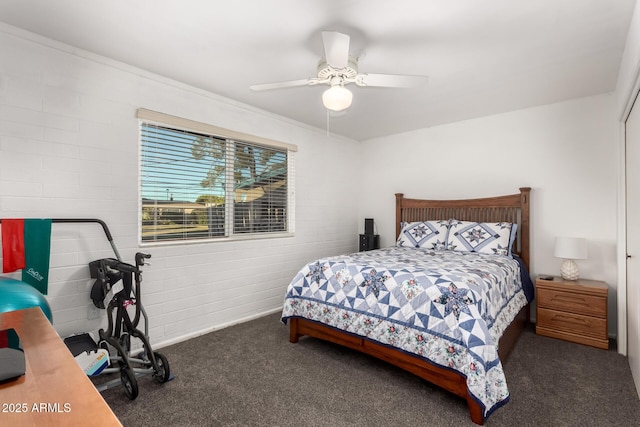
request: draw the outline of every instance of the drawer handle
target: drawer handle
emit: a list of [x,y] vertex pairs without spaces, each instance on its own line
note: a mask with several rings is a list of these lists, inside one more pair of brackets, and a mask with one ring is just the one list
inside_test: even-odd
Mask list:
[[584,306],[588,306],[589,305],[585,299],[584,298],[572,297],[565,297],[561,295],[557,295],[552,298],[553,303],[554,302],[569,303],[573,305],[577,305],[579,304]]
[[588,323],[585,319],[567,316],[561,315],[555,315],[552,320],[559,320],[567,322],[567,323],[571,323],[583,325],[588,325]]

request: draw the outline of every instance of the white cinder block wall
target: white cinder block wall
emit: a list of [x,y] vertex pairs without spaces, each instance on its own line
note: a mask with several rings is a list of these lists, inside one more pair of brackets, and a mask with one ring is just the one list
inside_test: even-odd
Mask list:
[[619,158],[619,124],[613,94],[597,96],[450,124],[363,142],[362,161],[378,168],[364,168],[361,177],[364,184],[358,200],[360,217],[375,217],[383,246],[392,246],[395,232],[394,192],[403,192],[407,197],[440,199],[482,197],[517,193],[519,187],[532,187],[531,202],[531,274],[558,274],[562,260],[552,257],[555,236],[585,237],[588,241],[588,260],[577,260],[582,277],[606,281],[609,286],[609,333],[615,336],[617,329],[617,287],[625,285],[624,279],[618,280],[616,259]]
[[[140,70],[83,52],[2,24],[0,31],[0,217],[71,218],[102,218],[110,228],[117,246],[125,261],[132,262],[134,253],[141,250],[152,254],[151,263],[143,272],[143,303],[150,317],[151,342],[159,346],[281,308],[287,284],[303,264],[315,258],[356,250],[360,222],[354,207],[358,168],[353,167],[360,146],[353,140],[328,136],[323,130],[310,128]],[[294,237],[261,240],[146,247],[138,247],[138,123],[134,113],[141,107],[297,145],[296,164],[296,229]],[[54,326],[61,336],[98,329],[106,325],[104,312],[99,320],[88,320],[90,280],[87,264],[93,260],[114,255],[99,225],[53,224],[49,300],[53,310]]]

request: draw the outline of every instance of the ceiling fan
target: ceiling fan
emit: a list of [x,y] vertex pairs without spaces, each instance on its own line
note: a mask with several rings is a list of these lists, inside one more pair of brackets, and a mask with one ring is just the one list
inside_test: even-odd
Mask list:
[[352,102],[353,94],[344,86],[353,83],[362,87],[378,87],[407,88],[423,86],[427,81],[427,77],[418,75],[403,75],[360,73],[358,69],[358,59],[349,54],[350,36],[334,31],[323,31],[322,36],[324,55],[319,61],[317,69],[317,76],[304,79],[270,83],[251,85],[250,90],[260,91],[300,86],[326,84],[330,86],[323,94],[323,103],[326,108],[333,111],[342,111],[348,108]]

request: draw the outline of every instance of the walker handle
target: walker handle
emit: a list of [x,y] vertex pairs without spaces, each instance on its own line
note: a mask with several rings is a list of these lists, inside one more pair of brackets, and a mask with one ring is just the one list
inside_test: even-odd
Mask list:
[[136,252],[135,258],[136,266],[141,266],[145,264],[145,263],[144,259],[148,259],[152,257],[150,256],[152,255],[139,252],[137,254]]

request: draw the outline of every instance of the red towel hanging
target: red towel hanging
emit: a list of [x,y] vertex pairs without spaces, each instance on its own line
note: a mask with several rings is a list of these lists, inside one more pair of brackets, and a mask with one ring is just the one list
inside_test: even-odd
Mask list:
[[2,239],[3,273],[8,273],[25,268],[26,264],[25,258],[24,241],[24,219],[3,219],[1,228],[2,234]]

